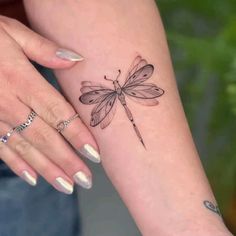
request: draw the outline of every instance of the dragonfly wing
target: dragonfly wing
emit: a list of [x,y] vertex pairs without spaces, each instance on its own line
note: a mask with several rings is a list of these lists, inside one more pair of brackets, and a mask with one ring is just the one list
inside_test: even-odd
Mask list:
[[80,102],[81,102],[84,104],[95,104],[100,102],[109,94],[115,91],[104,86],[97,84],[95,84],[89,81],[84,81],[83,80],[81,89],[82,94],[79,98]]
[[91,116],[91,120],[90,125],[93,127],[97,126],[99,124],[103,121],[104,121],[104,124],[101,126],[105,128],[111,121],[112,117],[113,119],[114,113],[113,116],[111,114],[111,118],[106,118],[109,119],[105,122],[104,120],[111,111],[116,101],[117,95],[118,94],[114,91],[113,91],[105,97],[104,98],[100,103],[96,105],[92,111]]
[[134,60],[131,65],[128,71],[128,73],[126,77],[126,82],[129,79],[132,74],[133,74],[142,67],[146,65],[147,65],[147,61],[143,59],[142,58],[139,54]]
[[110,111],[106,116],[101,122],[100,125],[101,129],[103,129],[107,127],[111,122],[115,114],[117,105],[117,99],[115,99],[114,103]]
[[80,89],[82,93],[84,93],[95,90],[108,89],[108,90],[111,89],[101,84],[89,81],[82,81],[81,84],[81,89]]
[[133,101],[142,105],[149,106],[154,106],[159,104],[159,102],[156,98],[150,99],[143,99],[137,98],[130,96],[127,97],[132,100],[133,100]]
[[130,86],[129,86],[122,88],[122,90],[128,97],[137,102],[141,104],[149,106],[153,106],[158,104],[158,102],[157,98],[163,95],[164,94],[164,90],[158,87],[154,84],[150,84],[141,84]]
[[151,77],[153,73],[154,69],[153,65],[149,64],[147,64],[136,71],[127,79],[123,87],[126,87],[140,84],[141,83],[142,83]]

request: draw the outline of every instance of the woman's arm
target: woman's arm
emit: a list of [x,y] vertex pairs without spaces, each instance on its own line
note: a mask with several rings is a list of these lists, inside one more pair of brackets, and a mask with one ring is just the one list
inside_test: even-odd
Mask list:
[[[66,70],[56,70],[56,74],[66,96],[74,106],[95,136],[100,148],[104,169],[126,204],[135,220],[143,235],[230,235],[216,209],[208,204],[204,205],[204,201],[209,201],[217,205],[205,175],[186,120],[178,93],[162,23],[154,2],[150,0],[136,0],[130,1],[122,0],[58,1],[41,1],[25,0],[25,4],[31,23],[36,30],[53,40],[76,51],[80,51],[85,58],[84,62]],[[93,87],[95,82],[115,90],[113,82],[104,80],[104,74],[109,79],[115,80],[120,69],[119,83],[124,86],[131,63],[140,54],[146,61],[155,67],[152,75],[153,67],[142,62],[130,72],[141,69],[134,75],[138,78],[131,78],[124,89],[125,101],[118,88],[115,95],[107,96],[103,95],[112,91],[99,87]],[[115,112],[113,119],[104,119],[101,125],[105,126],[111,122],[104,130],[98,124],[105,116],[107,111],[110,116]],[[116,110],[110,109],[117,98]],[[80,99],[82,85],[84,94]],[[110,104],[105,104],[105,99],[110,100]],[[94,108],[101,101],[101,106]],[[80,84],[83,81],[93,82]],[[97,93],[89,92],[98,89]],[[139,84],[149,84],[144,87]],[[104,111],[102,105],[107,105]],[[94,116],[91,122],[91,112]],[[145,81],[145,76],[150,78]]]

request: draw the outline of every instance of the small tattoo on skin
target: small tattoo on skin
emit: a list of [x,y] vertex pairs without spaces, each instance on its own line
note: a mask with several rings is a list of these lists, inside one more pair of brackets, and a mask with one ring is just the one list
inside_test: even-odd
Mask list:
[[113,82],[114,89],[109,88],[100,84],[88,81],[83,81],[81,84],[81,90],[82,94],[79,98],[80,102],[87,105],[97,104],[93,109],[91,113],[91,118],[90,125],[94,127],[100,124],[101,129],[106,128],[111,122],[114,116],[116,110],[117,100],[119,100],[121,104],[124,108],[126,114],[128,118],[132,124],[135,132],[139,140],[145,148],[144,141],[138,128],[134,120],[134,118],[130,110],[127,105],[126,96],[138,103],[148,106],[154,106],[159,104],[158,100],[156,99],[164,94],[164,90],[158,87],[152,83],[143,83],[147,80],[152,76],[154,70],[154,66],[147,63],[147,61],[140,56],[137,56],[134,60],[129,70],[124,83],[122,87],[118,80],[122,70],[118,70],[118,74],[115,80],[108,79],[105,75],[104,79]]
[[212,202],[205,200],[203,203],[206,208],[219,215],[220,216],[222,216],[218,206],[213,204]]

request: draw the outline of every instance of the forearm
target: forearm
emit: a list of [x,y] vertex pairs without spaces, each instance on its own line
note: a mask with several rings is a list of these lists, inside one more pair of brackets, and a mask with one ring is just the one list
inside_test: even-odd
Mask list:
[[[100,148],[104,169],[134,217],[143,235],[206,235],[228,235],[221,218],[216,214],[206,209],[203,205],[204,200],[215,201],[197,154],[184,114],[177,90],[164,32],[161,21],[153,1],[149,0],[121,1],[104,0],[98,1],[75,1],[66,3],[62,0],[48,1],[44,0],[39,2],[30,0],[25,0],[33,26],[41,33],[61,44],[81,53],[85,58],[84,62],[75,66],[71,70],[56,71],[56,74],[65,94],[80,114],[82,118],[94,134]],[[112,83],[104,80],[102,76],[106,75],[111,79],[115,79],[118,69],[121,69],[120,84],[124,84],[126,74],[131,63],[138,53],[154,66],[154,73],[146,83],[152,83],[165,90],[165,94],[158,98],[159,105],[153,106],[144,106],[126,98],[127,105],[132,112],[134,121],[140,132],[147,149],[140,143],[140,138],[135,131],[131,122],[124,109],[124,105],[118,101],[115,115],[110,125],[104,129],[90,126],[91,110],[96,105],[86,106],[79,101],[81,84],[84,80],[101,83],[114,89]]]

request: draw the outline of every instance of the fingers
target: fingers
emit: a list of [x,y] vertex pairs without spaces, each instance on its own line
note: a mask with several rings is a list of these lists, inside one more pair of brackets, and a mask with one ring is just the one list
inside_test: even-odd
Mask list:
[[[16,92],[21,101],[26,105],[34,110],[47,124],[56,129],[61,122],[70,119],[76,113],[73,107],[66,101],[64,97],[45,81],[43,81],[41,76],[34,68],[30,68],[29,72],[32,76],[28,82],[28,88],[27,92],[21,92],[25,90],[24,85],[19,84]],[[98,152],[98,148],[96,143],[92,135],[87,128],[81,121],[78,117],[71,122],[61,133],[64,137],[82,156],[86,157],[92,161],[97,163],[100,162],[100,156]]]
[[[71,147],[57,131],[46,123],[38,116],[36,116],[33,121],[32,124],[20,133],[25,139],[29,143],[35,148],[39,151],[54,164],[62,170],[67,176],[78,184],[85,188],[92,188],[92,174],[83,161],[79,159],[77,154],[73,150]],[[30,110],[22,103],[19,102],[15,104],[19,110],[15,114],[14,118],[9,118],[9,122],[12,124],[16,124],[25,123],[30,112]]]
[[[71,194],[73,191],[73,181],[59,168],[49,160],[28,142],[18,133],[13,133],[9,138],[7,142],[5,143],[0,142],[0,154],[3,161],[18,175],[23,178],[28,182],[32,182],[32,186],[36,184],[36,175],[35,170],[41,175],[52,185],[58,190],[67,194]],[[0,121],[0,128],[6,131],[6,126]]]
[[6,31],[9,36],[19,45],[28,58],[42,65],[47,67],[56,69],[57,68],[67,68],[72,66],[75,62],[82,61],[83,57],[77,53],[67,49],[60,48],[58,45],[34,32],[28,28],[18,21],[13,19],[7,18],[9,17],[0,16],[0,25],[4,31]]
[[[23,160],[21,158],[18,154],[12,151],[5,143],[1,142],[0,143],[0,156],[1,158],[14,173],[23,179],[29,184],[33,186],[35,186],[37,183],[37,175],[33,168]],[[1,125],[2,130],[6,130],[3,132],[7,133],[9,129],[10,130],[9,126],[5,125],[2,122]]]
[[72,179],[81,186],[85,188],[92,188],[92,175],[90,171],[86,165],[76,154],[68,143],[64,141],[61,135],[59,135],[57,131],[51,127],[38,117],[35,120],[34,124],[23,132],[22,131],[22,135],[33,145],[45,155],[54,163],[58,166]]
[[[44,65],[51,66],[56,66],[64,62],[54,63],[55,50],[57,46],[28,29],[20,23],[5,17],[0,17],[0,25],[8,33],[2,46],[6,45],[10,41],[7,57],[9,61],[9,54],[11,54],[11,60],[10,65],[6,66],[0,67],[0,73],[4,72],[4,76],[7,77],[7,81],[1,81],[1,85],[6,87],[10,85],[11,92],[15,92],[16,94],[25,105],[30,107],[38,113],[43,120],[53,127],[56,128],[60,122],[68,119],[75,114],[75,110],[72,107],[58,91],[48,84],[31,65],[27,65],[24,55],[11,50],[12,46],[12,41],[8,38],[11,36],[23,49],[26,55]],[[78,119],[72,122],[61,134],[65,137],[80,154],[95,162],[100,162],[100,157],[98,153],[98,148],[94,139],[88,130],[81,121]],[[15,57],[22,62],[17,66],[14,65]],[[6,59],[5,56],[1,55],[0,59]],[[3,33],[0,27],[0,34]]]
[[19,134],[15,134],[9,139],[8,144],[8,146],[13,150],[20,155],[22,159],[28,163],[31,166],[42,176],[53,186],[58,190],[63,192],[67,194],[71,194],[73,191],[73,183],[69,177],[59,168],[55,165],[45,156],[24,139]]
[[72,145],[77,151],[80,155],[87,158],[92,161],[96,163],[100,163],[101,159],[99,154],[97,150],[98,148],[94,139],[88,129],[81,120],[82,119],[78,118],[74,120],[73,120],[61,133],[68,142],[72,144]]
[[[73,190],[73,183],[74,181],[86,188],[91,188],[91,173],[84,163],[80,160],[71,147],[64,139],[62,135],[56,131],[57,125],[62,121],[68,119],[76,113],[73,108],[60,93],[44,80],[28,61],[26,56],[35,61],[43,65],[53,68],[64,68],[73,65],[74,61],[80,60],[79,56],[68,51],[62,50],[58,50],[58,46],[33,32],[18,22],[5,17],[0,16],[0,35],[1,37],[0,48],[3,52],[0,56],[0,93],[1,97],[0,104],[0,120],[7,121],[12,128],[18,125],[25,122],[31,109],[35,110],[39,114],[34,121],[27,129],[19,133],[14,132],[2,150],[2,157],[7,164],[20,176],[34,183],[37,176],[36,172],[41,175],[58,190],[70,194]],[[97,162],[100,160],[97,150],[96,142],[86,128],[79,119],[75,119],[63,132],[64,136],[76,150],[83,151],[87,157]]]

